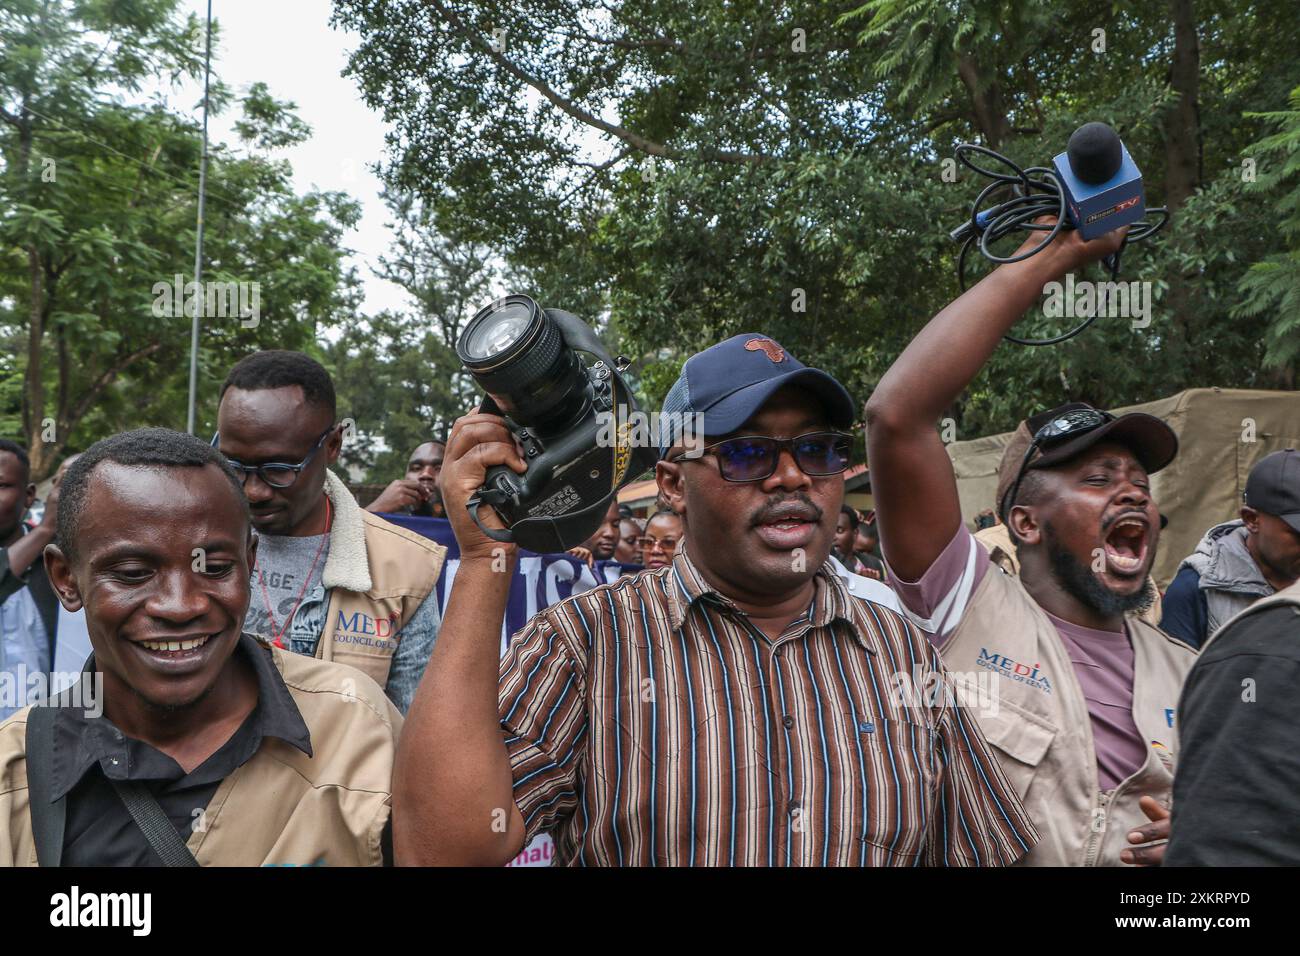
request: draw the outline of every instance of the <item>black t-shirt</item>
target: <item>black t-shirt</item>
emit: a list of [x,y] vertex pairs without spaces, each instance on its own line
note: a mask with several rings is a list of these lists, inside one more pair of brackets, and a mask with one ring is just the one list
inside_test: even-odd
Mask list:
[[274,736],[311,755],[309,731],[268,651],[245,633],[235,651],[250,665],[258,681],[258,704],[228,741],[188,774],[174,759],[144,742],[126,736],[104,716],[89,717],[77,707],[60,708],[56,717],[52,758],[52,797],[68,794],[62,866],[160,866],[160,861],[109,780],[137,781],[147,787],[183,838],[187,840],[196,825],[204,826],[204,810],[223,780],[255,755],[265,737]]
[[1171,838],[1164,862],[1168,866],[1300,865],[1300,815],[1295,807],[1300,788],[1300,748],[1297,744],[1300,721],[1300,607],[1281,605],[1251,614],[1223,631],[1211,642],[1188,675],[1178,708],[1180,752],[1173,788]]

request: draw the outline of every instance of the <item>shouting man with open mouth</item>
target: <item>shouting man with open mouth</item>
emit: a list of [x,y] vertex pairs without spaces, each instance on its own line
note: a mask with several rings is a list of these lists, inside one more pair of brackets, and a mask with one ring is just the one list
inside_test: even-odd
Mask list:
[[[1123,236],[1117,231],[1085,243],[1075,231],[1065,231],[1043,253],[1001,266],[932,319],[884,376],[867,406],[869,456],[881,541],[893,584],[908,612],[928,631],[955,679],[969,687],[994,687],[997,706],[979,707],[980,726],[1044,839],[1020,862],[1031,865],[1106,865],[1159,863],[1169,827],[1167,807],[1177,749],[1173,710],[1195,652],[1135,615],[1147,602],[1146,585],[1161,526],[1149,478],[1175,458],[1178,440],[1166,423],[1146,414],[1113,415],[1076,402],[1022,421],[1000,468],[997,504],[1018,553],[1020,578],[1001,571],[964,525],[951,461],[935,426],[987,361],[1002,337],[1039,296],[1047,282],[1117,250]],[[1034,234],[1021,253],[1042,241]]]

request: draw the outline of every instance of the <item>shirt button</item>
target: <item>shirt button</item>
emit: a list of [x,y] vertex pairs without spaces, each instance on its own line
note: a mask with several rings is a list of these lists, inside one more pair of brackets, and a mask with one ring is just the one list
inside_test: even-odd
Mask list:
[[773,653],[774,657],[779,658],[782,656],[783,646],[775,649]]
[[783,724],[786,729],[793,729],[795,722],[793,716],[787,715],[783,717]]
[[790,802],[788,811],[791,816],[798,814],[801,808],[800,802],[796,800]]

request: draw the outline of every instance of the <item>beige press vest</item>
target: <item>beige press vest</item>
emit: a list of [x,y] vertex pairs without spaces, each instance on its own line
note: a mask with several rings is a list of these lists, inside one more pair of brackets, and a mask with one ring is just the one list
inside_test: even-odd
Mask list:
[[[381,835],[391,815],[392,772],[402,717],[377,684],[353,669],[272,648],[273,658],[308,729],[313,753],[310,757],[279,738],[265,738],[255,755],[221,782],[186,843],[202,866],[382,866]],[[0,866],[37,866],[30,816],[25,742],[27,707],[0,724]]]
[[361,670],[383,687],[387,681],[400,630],[435,588],[446,553],[446,547],[361,509],[344,483],[328,471],[325,490],[335,509],[329,552],[321,583],[330,590],[322,630],[314,655],[319,659],[340,661]]
[[1066,650],[1052,622],[1016,578],[994,566],[985,575],[940,655],[990,744],[996,749],[1004,772],[1041,833],[1041,841],[1019,864],[1070,866],[1121,865],[1119,857],[1131,828],[1150,822],[1137,804],[1140,796],[1150,794],[1165,805],[1169,803],[1177,745],[1174,715],[1181,686],[1195,659],[1195,651],[1134,616],[1126,618],[1127,631],[1135,653],[1133,715],[1137,728],[1147,742],[1146,764],[1108,793],[1100,792],[1091,722],[1085,699]]

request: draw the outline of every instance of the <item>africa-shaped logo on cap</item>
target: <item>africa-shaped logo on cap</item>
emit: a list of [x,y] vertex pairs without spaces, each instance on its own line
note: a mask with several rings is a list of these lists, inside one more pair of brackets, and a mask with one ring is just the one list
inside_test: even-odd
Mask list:
[[785,360],[785,353],[782,347],[769,338],[763,337],[757,337],[747,341],[744,346],[747,351],[761,351],[774,363],[778,364]]

